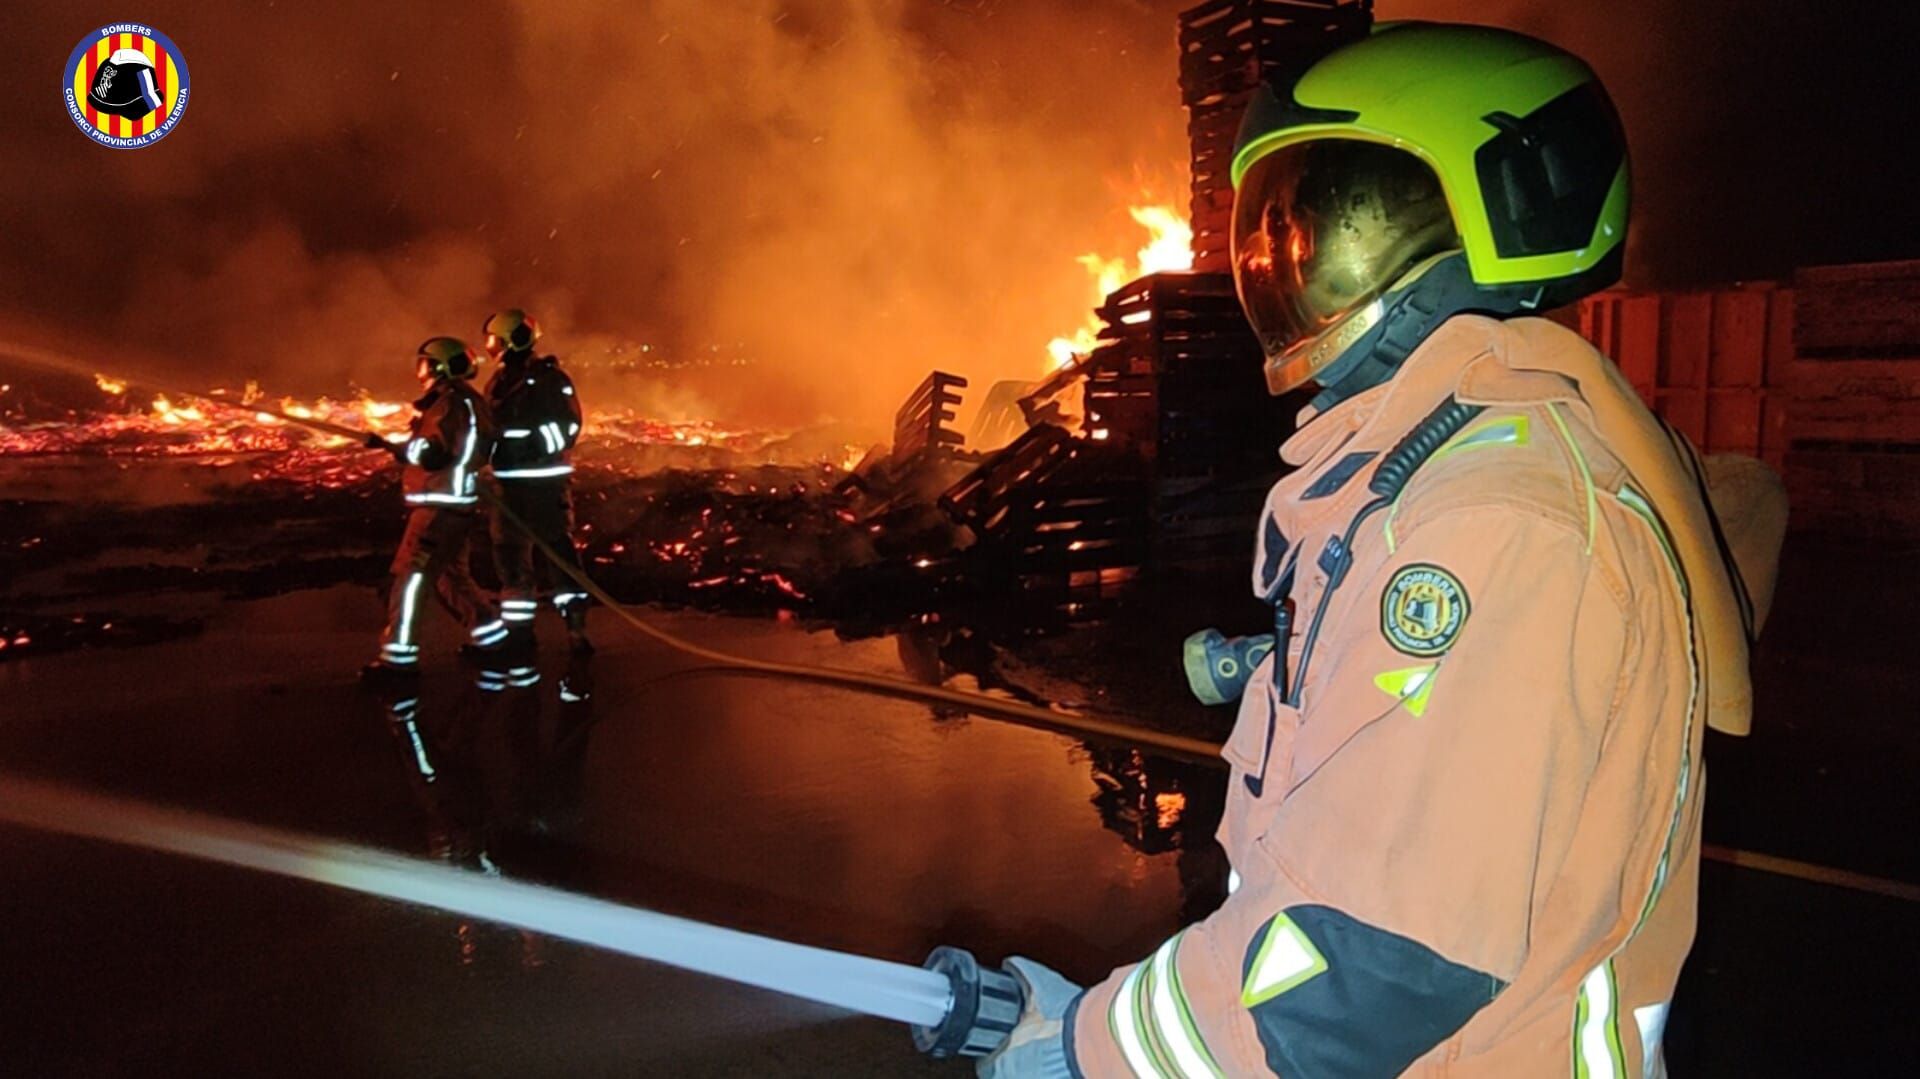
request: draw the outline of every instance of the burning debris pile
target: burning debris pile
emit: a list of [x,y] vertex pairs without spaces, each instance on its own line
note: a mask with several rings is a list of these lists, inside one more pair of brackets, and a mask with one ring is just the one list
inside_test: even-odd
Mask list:
[[[266,396],[255,387],[187,397],[149,393],[111,377],[25,379],[15,376],[0,391],[0,461],[12,498],[0,513],[0,578],[9,582],[0,609],[119,605],[124,597],[186,591],[239,599],[346,582],[379,585],[404,515],[391,456],[258,410],[396,437],[407,430],[411,407],[366,395],[308,401]],[[835,430],[763,430],[696,420],[661,420],[625,407],[589,413],[575,485],[583,547],[591,568],[625,599],[755,609],[807,607],[839,568],[873,559],[876,546],[830,490],[860,451]],[[35,648],[89,644],[93,638],[8,615]],[[84,618],[125,628],[135,622],[125,613],[92,613]],[[475,565],[484,580],[490,561],[482,548]]]
[[632,601],[662,601],[739,609],[809,609],[830,590],[839,573],[877,558],[873,537],[857,527],[844,501],[830,489],[842,474],[836,469],[805,470],[768,466],[754,469],[711,471],[672,470],[641,477],[592,476],[576,498],[584,559],[590,574],[613,594]]
[[[193,398],[139,393],[125,381],[101,373],[89,388],[58,384],[29,386],[16,382],[0,386],[0,458],[81,455],[133,458],[194,458],[214,468],[246,461],[253,479],[342,489],[364,482],[385,469],[385,458],[365,452],[354,440],[293,424],[275,413],[390,437],[404,435],[413,413],[407,402],[379,400],[362,390],[344,399],[269,397],[254,382],[237,392],[217,387]],[[622,407],[589,413],[582,453],[591,464],[634,471],[680,466],[721,467],[742,461],[791,464],[830,463],[849,467],[859,448],[819,438],[805,439],[790,431],[731,428],[706,420],[665,421]]]
[[[1280,467],[1272,450],[1290,429],[1289,402],[1269,399],[1260,383],[1259,347],[1242,319],[1227,275],[1167,272],[1148,275],[1114,289],[1096,313],[1102,324],[1092,348],[1012,399],[1025,428],[1009,444],[992,452],[970,452],[956,433],[943,429],[964,381],[936,371],[902,410],[893,455],[861,465],[844,484],[863,519],[882,527],[925,500],[930,480],[942,481],[932,498],[957,536],[948,550],[918,555],[912,563],[939,597],[981,597],[1039,620],[1048,611],[1071,618],[1103,611],[1148,568],[1206,571],[1240,564],[1249,522]],[[894,573],[886,583],[896,591],[910,575]]]
[[[891,449],[865,450],[837,432],[764,430],[604,407],[586,414],[573,483],[581,550],[592,576],[621,600],[795,612],[855,630],[972,619],[1036,628],[1100,611],[1147,566],[1190,564],[1242,548],[1247,494],[1265,490],[1281,430],[1259,389],[1257,353],[1224,275],[1191,273],[1193,234],[1178,209],[1146,199],[1127,213],[1148,235],[1133,257],[1081,256],[1096,306],[1082,327],[1049,343],[1039,380],[994,385],[968,439],[954,428],[966,379],[937,371],[901,407]],[[55,592],[159,587],[247,595],[347,581],[378,583],[401,519],[391,459],[345,436],[312,431],[296,419],[399,438],[413,414],[410,406],[362,392],[308,401],[269,394],[257,385],[167,396],[106,375],[0,387],[0,464],[46,460],[199,470],[205,505],[111,509],[0,529],[0,560]],[[118,542],[165,550],[168,532],[209,537],[202,563],[85,565]],[[475,559],[484,584],[488,559]]]

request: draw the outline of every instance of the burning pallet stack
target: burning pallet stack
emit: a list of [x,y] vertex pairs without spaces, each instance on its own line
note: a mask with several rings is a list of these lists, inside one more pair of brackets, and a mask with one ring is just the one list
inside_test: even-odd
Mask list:
[[946,426],[955,419],[961,400],[960,391],[969,384],[964,377],[936,370],[929,375],[895,414],[894,452],[902,456],[924,452],[935,455],[950,454],[964,443],[964,436]]
[[1222,274],[1166,274],[1139,279],[1112,294],[1099,313],[1107,323],[1102,343],[1089,358],[1085,398],[1089,437],[1143,459],[1149,491],[1147,530],[1150,563],[1195,567],[1242,559],[1264,492],[1279,475],[1278,446],[1290,432],[1299,403],[1266,395],[1260,350],[1241,312],[1229,276]]
[[1105,322],[1098,347],[1073,366],[1042,382],[1021,404],[1037,420],[1070,382],[1081,388],[1080,413],[1069,426],[1037,421],[1023,436],[979,464],[939,499],[943,509],[978,538],[979,553],[1006,563],[1024,590],[1056,593],[1068,605],[1085,608],[1109,598],[1145,568],[1203,569],[1241,564],[1261,498],[1280,471],[1275,449],[1288,432],[1295,401],[1271,399],[1262,384],[1260,350],[1241,314],[1228,276],[1219,274],[1162,273],[1142,278],[1111,294],[1098,312]]
[[1331,48],[1366,35],[1372,23],[1372,0],[1209,0],[1186,11],[1179,16],[1180,83],[1189,119],[1192,244],[1196,272],[1230,272],[1229,240],[1233,197],[1229,172],[1233,147],[1248,100],[1263,81],[1289,85],[1297,74]]
[[[1232,195],[1227,170],[1242,111],[1260,82],[1302,69],[1330,48],[1365,34],[1371,23],[1371,0],[1209,0],[1180,16],[1181,81],[1192,139],[1193,272],[1150,274],[1111,293],[1097,313],[1106,322],[1095,350],[1039,385],[1020,403],[1030,430],[975,467],[938,498],[942,510],[977,539],[968,557],[992,562],[1026,593],[1054,597],[1069,610],[1096,607],[1144,569],[1240,567],[1263,494],[1282,470],[1275,450],[1290,432],[1300,400],[1266,395],[1259,347],[1238,306],[1230,274],[1228,246]],[[920,406],[937,376],[902,409],[907,422],[895,451],[923,454]]]

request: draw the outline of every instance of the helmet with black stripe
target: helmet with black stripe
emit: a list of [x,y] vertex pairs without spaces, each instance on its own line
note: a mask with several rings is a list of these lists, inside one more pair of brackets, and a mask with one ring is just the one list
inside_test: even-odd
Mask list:
[[488,353],[497,359],[507,354],[529,352],[542,335],[538,323],[521,308],[509,308],[496,313],[484,323],[485,347]]
[[1626,143],[1614,106],[1589,66],[1569,53],[1525,35],[1494,28],[1385,22],[1368,37],[1331,51],[1289,84],[1264,86],[1245,114],[1230,171],[1236,194],[1232,238],[1234,273],[1242,304],[1263,345],[1269,390],[1277,394],[1314,381],[1333,400],[1384,380],[1440,322],[1465,311],[1506,317],[1562,305],[1619,280],[1628,215],[1629,187]]
[[418,348],[416,358],[416,374],[424,384],[445,380],[466,380],[474,378],[478,370],[479,357],[469,346],[457,338],[442,336],[427,339]]

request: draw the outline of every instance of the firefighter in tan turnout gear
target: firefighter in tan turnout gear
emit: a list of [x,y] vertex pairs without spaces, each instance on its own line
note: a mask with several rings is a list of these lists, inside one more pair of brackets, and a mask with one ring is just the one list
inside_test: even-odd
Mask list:
[[553,355],[535,357],[533,350],[541,336],[538,324],[521,309],[508,309],[491,316],[485,325],[487,351],[500,365],[487,385],[487,398],[500,431],[491,462],[500,498],[491,515],[491,537],[501,585],[503,619],[529,645],[543,583],[557,612],[564,618],[574,652],[592,651],[585,629],[590,596],[554,567],[534,543],[534,536],[577,569],[580,565],[572,535],[571,452],[582,430],[582,409],[574,386]]
[[388,622],[381,641],[380,657],[362,672],[372,679],[416,674],[420,655],[418,624],[424,592],[428,589],[469,634],[463,652],[486,652],[501,649],[509,636],[490,599],[479,588],[470,574],[470,544],[476,520],[479,472],[489,461],[494,431],[486,401],[470,385],[477,372],[478,358],[466,344],[452,337],[435,337],[421,344],[416,357],[416,373],[426,393],[416,402],[411,438],[397,445],[370,434],[367,445],[392,451],[403,464],[402,491],[410,511],[404,534],[392,564]]
[[1320,388],[1258,526],[1252,586],[1274,608],[1277,645],[1248,682],[1225,754],[1232,769],[1220,838],[1234,870],[1223,907],[1084,992],[1026,959],[1008,964],[1028,989],[1026,1011],[1005,1047],[979,1064],[982,1076],[1580,1076],[1658,1076],[1667,1007],[1694,932],[1706,726],[1745,732],[1751,614],[1737,570],[1722,557],[1695,452],[1644,408],[1612,364],[1573,333],[1532,313],[1568,303],[1617,280],[1627,221],[1627,156],[1613,105],[1582,61],[1533,39],[1493,29],[1396,23],[1330,53],[1291,84],[1268,87],[1249,109],[1235,158],[1234,266],[1243,304],[1266,350],[1269,389]]

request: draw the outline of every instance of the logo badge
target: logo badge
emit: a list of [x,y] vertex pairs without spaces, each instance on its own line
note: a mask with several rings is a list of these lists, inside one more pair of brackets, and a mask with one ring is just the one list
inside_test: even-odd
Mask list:
[[132,23],[115,23],[97,29],[76,46],[67,63],[63,90],[70,118],[83,133],[102,145],[118,149],[141,149],[162,139],[177,126],[188,104],[190,81],[184,56],[171,40],[151,27]]
[[1428,564],[1412,564],[1395,573],[1382,596],[1382,630],[1389,643],[1399,652],[1420,657],[1432,657],[1446,652],[1455,642],[1469,615],[1470,605],[1467,593],[1456,577],[1444,569]]

